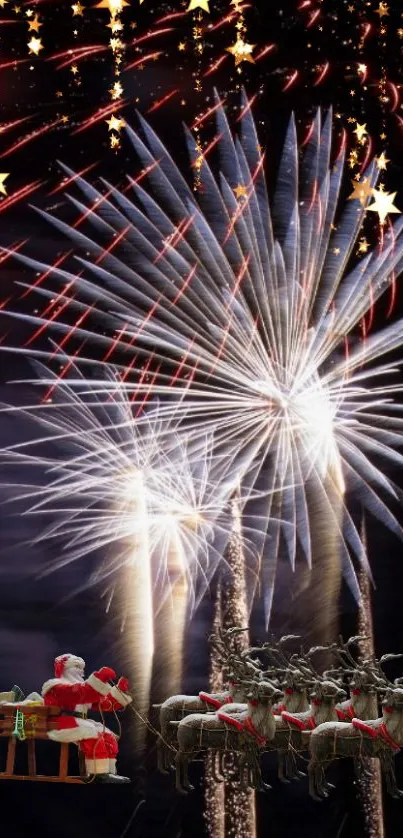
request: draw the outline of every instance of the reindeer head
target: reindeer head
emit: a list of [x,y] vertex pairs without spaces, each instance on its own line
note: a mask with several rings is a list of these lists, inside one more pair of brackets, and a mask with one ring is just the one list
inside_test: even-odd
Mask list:
[[399,713],[403,711],[403,688],[399,687],[393,688],[387,688],[384,699],[382,703],[383,716],[386,721],[390,716],[390,714],[395,712]]
[[311,695],[311,702],[318,705],[324,703],[334,705],[338,702],[344,700],[347,696],[345,690],[342,689],[339,684],[329,680],[317,680],[314,689]]
[[307,689],[315,683],[313,679],[309,679],[298,669],[294,666],[289,666],[284,672],[281,682],[281,687],[284,693],[290,695],[297,693],[299,694],[306,693]]
[[359,695],[360,693],[371,694],[375,694],[379,687],[378,680],[372,670],[359,667],[353,671],[353,673],[349,683],[349,688],[352,695]]
[[252,682],[248,697],[250,703],[270,706],[282,697],[282,692],[276,686],[276,685],[266,680],[262,680],[258,681]]

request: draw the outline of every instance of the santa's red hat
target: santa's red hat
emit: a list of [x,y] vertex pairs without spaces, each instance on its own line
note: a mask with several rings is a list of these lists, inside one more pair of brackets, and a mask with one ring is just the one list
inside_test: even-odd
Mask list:
[[62,678],[65,673],[68,669],[80,667],[85,668],[85,661],[81,658],[69,653],[56,657],[54,664],[55,678]]

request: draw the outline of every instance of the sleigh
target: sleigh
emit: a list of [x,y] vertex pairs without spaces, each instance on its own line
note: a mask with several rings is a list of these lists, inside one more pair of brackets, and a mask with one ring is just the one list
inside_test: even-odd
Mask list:
[[[82,783],[86,782],[85,767],[81,758],[82,754],[78,754],[79,766],[78,776],[69,774],[69,743],[60,743],[60,752],[58,774],[53,776],[37,773],[37,743],[41,741],[49,741],[47,733],[57,727],[56,721],[61,711],[56,707],[45,707],[42,702],[21,703],[20,705],[3,700],[0,704],[0,740],[6,740],[5,770],[0,771],[0,780],[24,780],[40,782]],[[25,751],[25,768],[22,773],[16,773],[16,762],[21,762],[19,752],[23,747]]]

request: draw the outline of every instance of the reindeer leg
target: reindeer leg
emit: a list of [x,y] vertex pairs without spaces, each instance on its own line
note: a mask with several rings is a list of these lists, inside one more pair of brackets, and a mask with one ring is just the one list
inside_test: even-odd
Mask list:
[[166,761],[165,746],[160,737],[157,742],[157,767],[159,772],[166,774],[168,773],[166,766]]
[[390,753],[384,753],[380,755],[381,768],[384,774],[388,793],[395,798],[403,798],[403,791],[397,787],[394,763],[394,756]]
[[309,795],[315,800],[321,803],[326,795],[322,786],[324,774],[322,767],[322,764],[311,758],[311,759],[308,765],[309,791]]
[[184,769],[184,763],[187,758],[182,752],[177,752],[175,759],[176,783],[176,787],[177,791],[183,794],[187,794],[188,790],[184,786],[182,782],[182,769]]
[[260,759],[260,754],[257,754],[256,761],[256,768],[259,782],[257,787],[259,791],[266,792],[270,791],[272,788],[269,784],[264,782],[262,774]]
[[285,759],[286,769],[286,776],[290,781],[293,780],[299,779],[297,770],[295,754],[293,750],[289,749],[286,753]]
[[283,750],[278,750],[278,778],[281,782],[286,783],[290,783],[289,779],[285,775],[285,756],[287,752]]
[[183,760],[183,785],[187,792],[188,791],[192,791],[194,790],[194,786],[190,783],[188,774],[189,764],[189,754],[186,754]]

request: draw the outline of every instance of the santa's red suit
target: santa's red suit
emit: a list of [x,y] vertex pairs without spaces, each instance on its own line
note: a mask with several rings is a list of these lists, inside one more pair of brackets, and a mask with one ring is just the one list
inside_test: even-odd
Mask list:
[[116,736],[101,723],[83,717],[90,709],[106,712],[124,708],[133,700],[127,692],[130,686],[126,678],[120,678],[116,687],[108,682],[116,677],[115,671],[106,666],[84,679],[85,663],[83,659],[71,654],[65,654],[55,658],[55,678],[46,681],[41,690],[45,705],[59,707],[63,714],[56,718],[57,729],[48,732],[48,737],[55,741],[76,743],[85,756],[87,774],[93,776],[97,779],[112,782],[128,782],[127,778],[116,776],[116,758],[119,749]]

